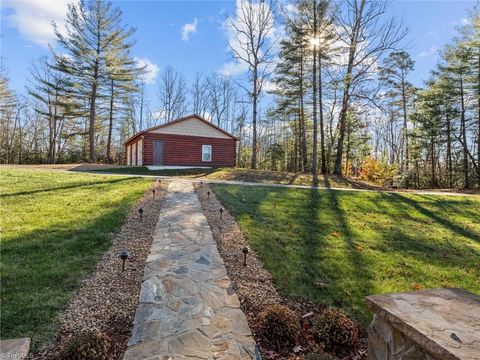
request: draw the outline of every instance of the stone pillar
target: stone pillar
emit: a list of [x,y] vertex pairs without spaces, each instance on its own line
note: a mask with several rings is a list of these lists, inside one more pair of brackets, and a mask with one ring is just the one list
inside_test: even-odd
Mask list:
[[374,314],[374,318],[368,330],[368,360],[382,360],[391,359],[414,360],[432,359],[429,355],[422,351],[421,347],[397,329],[382,317]]
[[366,298],[367,305],[374,313],[374,317],[368,331],[368,360],[469,360],[480,359],[480,297],[460,289],[436,289],[431,290],[370,296]]

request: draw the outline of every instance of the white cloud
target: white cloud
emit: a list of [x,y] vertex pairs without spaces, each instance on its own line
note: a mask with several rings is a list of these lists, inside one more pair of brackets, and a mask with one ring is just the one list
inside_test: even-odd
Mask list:
[[234,76],[242,74],[248,71],[249,70],[249,66],[247,63],[235,60],[235,61],[224,63],[218,71],[221,75],[230,76]]
[[434,46],[429,49],[425,51],[420,52],[418,55],[419,58],[421,58],[433,55],[437,53],[438,52],[438,48],[435,46]]
[[146,84],[151,84],[155,82],[155,79],[160,69],[157,64],[153,63],[149,59],[145,58],[135,57],[134,60],[139,68],[145,67],[145,73],[143,76],[143,78]]
[[266,92],[271,92],[279,90],[277,84],[271,81],[265,81],[263,85],[263,90]]
[[203,118],[209,121],[210,122],[212,122],[212,118],[213,118],[212,114],[210,112],[206,112],[203,114]]
[[298,9],[296,5],[297,4],[292,3],[288,3],[284,8],[288,15],[294,15],[298,14]]
[[37,44],[46,46],[54,40],[55,36],[52,25],[52,20],[56,23],[60,31],[63,32],[65,28],[64,23],[68,8],[68,4],[75,1],[69,0],[4,0],[1,6],[7,9],[11,9],[12,13],[6,16],[7,22],[12,26],[18,29],[21,34],[26,38]]
[[196,18],[195,17],[192,23],[187,23],[182,26],[182,33],[181,31],[182,40],[187,42],[190,38],[190,35],[195,33],[197,31],[198,19]]

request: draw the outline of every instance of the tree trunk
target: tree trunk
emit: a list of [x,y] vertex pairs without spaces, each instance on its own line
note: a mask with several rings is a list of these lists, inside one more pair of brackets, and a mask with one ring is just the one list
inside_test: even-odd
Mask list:
[[311,171],[315,176],[317,173],[318,156],[317,151],[318,133],[317,102],[317,47],[316,43],[317,39],[317,11],[316,0],[313,1],[314,27],[314,32],[313,34],[315,43],[313,47],[313,138],[312,161],[312,167]]
[[405,81],[406,80],[402,80],[402,97],[403,119],[403,138],[404,142],[405,164],[405,169],[408,170],[409,166],[409,151],[408,134],[408,130],[407,105]]
[[478,59],[477,80],[477,107],[478,105],[477,114],[478,118],[477,139],[477,187],[479,187],[480,189],[480,50],[479,52]]
[[95,144],[95,124],[96,108],[97,86],[99,67],[98,59],[96,61],[94,67],[94,72],[92,88],[90,100],[90,105],[89,128],[89,163],[96,163]]
[[303,56],[303,47],[302,49],[300,63],[300,109],[300,123],[299,121],[300,127],[301,142],[302,162],[302,171],[305,172],[307,171],[308,162],[307,155],[307,149],[306,134],[305,123],[304,100],[304,79]]
[[464,182],[464,188],[469,188],[469,184],[468,163],[468,150],[467,146],[466,125],[465,111],[464,94],[463,79],[464,78],[460,77],[460,86],[461,108],[461,133],[463,145],[463,160]]
[[431,139],[431,163],[432,171],[431,184],[432,188],[435,188],[436,186],[436,176],[435,161],[435,157],[434,153],[435,147],[434,136],[432,136]]
[[258,72],[257,64],[253,70],[253,82],[252,105],[252,145],[251,166],[252,170],[257,168],[257,104]]
[[451,119],[450,121],[448,110],[446,112],[447,133],[447,159],[448,177],[449,187],[453,189],[453,173],[452,164],[451,143]]
[[107,147],[106,151],[107,163],[112,163],[111,152],[111,142],[112,138],[113,122],[113,118],[114,96],[114,81],[115,80],[111,79],[111,89],[110,87],[111,94],[110,98],[109,119],[108,135],[107,140]]
[[300,110],[298,115],[294,117],[294,164],[293,169],[294,167],[294,172],[298,172],[300,167],[299,164],[299,154],[301,157],[300,144],[300,123],[299,125],[300,119]]
[[346,120],[349,105],[350,95],[351,77],[352,77],[359,34],[361,25],[361,21],[366,0],[362,0],[357,14],[356,15],[355,24],[353,29],[349,52],[347,69],[344,83],[344,87],[342,103],[339,119],[339,136],[334,170],[334,174],[338,175],[342,175],[343,142],[344,144],[346,125]]
[[320,52],[319,57],[319,67],[318,71],[319,75],[319,82],[318,80],[319,88],[319,115],[320,125],[319,123],[320,129],[320,139],[321,161],[321,173],[325,175],[327,172],[326,156],[325,145],[324,120],[323,107],[323,92],[322,87],[323,89],[322,78],[322,58]]
[[347,139],[345,157],[345,175],[348,176],[349,157],[350,149],[350,139],[351,131],[350,122],[347,122]]

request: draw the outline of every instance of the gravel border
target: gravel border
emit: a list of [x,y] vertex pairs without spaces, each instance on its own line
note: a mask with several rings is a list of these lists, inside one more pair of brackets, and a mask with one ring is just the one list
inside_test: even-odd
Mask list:
[[[326,309],[324,305],[311,303],[301,299],[284,297],[279,294],[274,284],[272,275],[264,268],[263,264],[253,250],[249,249],[246,266],[242,265],[244,257],[242,250],[248,244],[235,219],[223,206],[209,186],[205,183],[195,183],[194,187],[202,206],[203,211],[210,226],[220,254],[224,261],[228,275],[234,286],[240,302],[263,358],[288,359],[301,359],[310,352],[322,352],[322,348],[312,336],[310,331],[312,315],[320,313]],[[275,354],[272,358],[271,348],[266,340],[258,336],[258,316],[264,307],[273,304],[282,304],[287,306],[298,313],[302,320],[302,333],[300,337],[300,350],[296,352],[292,349],[287,349],[281,354]],[[367,335],[365,327],[360,327],[361,339],[358,348],[350,354],[343,354],[342,359],[366,359]],[[224,209],[220,219],[220,208]]]
[[[53,344],[47,350],[31,355],[30,359],[50,359],[55,358],[56,354],[63,344],[80,331],[98,331],[107,334],[111,340],[111,347],[109,359],[121,359],[126,349],[133,325],[132,323],[137,305],[146,259],[149,254],[155,228],[158,220],[161,207],[168,183],[154,181],[141,199],[132,207],[123,225],[112,241],[110,249],[105,252],[92,275],[84,281],[81,287],[61,316],[58,334]],[[122,261],[118,256],[125,248],[126,243],[130,255],[125,264],[125,271],[122,273]],[[139,221],[138,208],[143,208],[143,220]],[[153,199],[152,189],[157,191]]]

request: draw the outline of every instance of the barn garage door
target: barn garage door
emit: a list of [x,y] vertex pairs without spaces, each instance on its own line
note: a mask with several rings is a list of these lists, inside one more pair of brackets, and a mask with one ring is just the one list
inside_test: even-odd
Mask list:
[[159,140],[154,140],[153,143],[153,164],[151,165],[163,165],[164,153],[164,142]]

